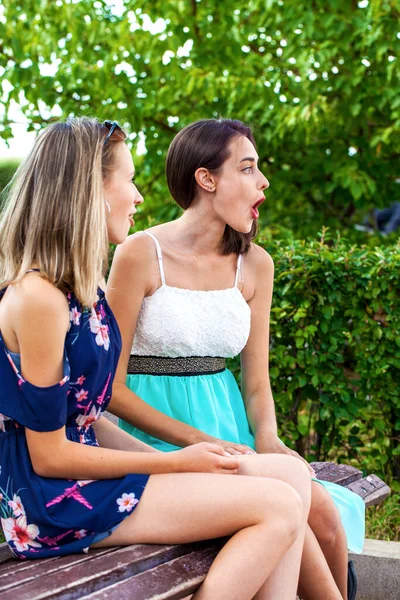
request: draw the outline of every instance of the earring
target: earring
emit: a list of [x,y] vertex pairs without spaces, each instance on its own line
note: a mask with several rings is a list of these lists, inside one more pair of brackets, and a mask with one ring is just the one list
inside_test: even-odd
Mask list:
[[111,208],[109,203],[107,203],[109,202],[105,200],[105,203],[107,207],[109,213],[111,213]]

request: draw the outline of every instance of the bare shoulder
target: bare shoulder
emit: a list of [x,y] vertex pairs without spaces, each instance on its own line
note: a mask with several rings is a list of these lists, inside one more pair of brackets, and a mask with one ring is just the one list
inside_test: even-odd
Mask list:
[[16,330],[25,325],[30,324],[34,321],[40,321],[44,327],[51,322],[51,328],[57,324],[62,329],[67,330],[69,325],[69,313],[68,302],[65,294],[49,281],[38,274],[31,273],[20,282],[11,286],[5,299],[5,308],[9,324]]
[[266,274],[273,275],[274,269],[274,265],[273,260],[269,253],[264,249],[260,246],[252,243],[248,252],[245,259],[251,269],[255,271],[259,275],[263,274],[265,276]]
[[154,242],[149,235],[139,232],[128,237],[122,244],[117,247],[113,260],[107,284],[107,296],[109,300],[115,300],[113,294],[123,289],[125,294],[126,291],[135,289],[137,293],[148,295],[154,292],[158,285],[158,262],[156,258],[156,251]]
[[155,248],[155,244],[151,237],[143,232],[138,232],[127,237],[127,238],[122,244],[117,247],[115,254],[115,259],[137,264],[145,264],[151,260],[154,260]]

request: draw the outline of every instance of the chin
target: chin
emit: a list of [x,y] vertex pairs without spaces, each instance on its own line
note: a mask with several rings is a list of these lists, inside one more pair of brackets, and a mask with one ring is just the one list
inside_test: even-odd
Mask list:
[[227,223],[228,227],[229,226],[235,231],[239,233],[247,234],[251,232],[253,221],[250,221],[252,222],[246,224],[242,223],[238,223],[234,224]]
[[234,228],[238,233],[247,234],[249,234],[251,231],[252,227],[252,223],[250,225],[246,226],[245,226]]
[[109,243],[116,245],[122,244],[126,239],[128,237],[129,231],[128,229],[126,232],[118,232],[120,233],[114,232],[110,234],[109,235]]

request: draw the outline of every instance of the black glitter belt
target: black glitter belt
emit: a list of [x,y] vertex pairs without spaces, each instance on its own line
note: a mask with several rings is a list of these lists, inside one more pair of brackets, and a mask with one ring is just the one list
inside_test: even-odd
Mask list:
[[189,376],[211,374],[222,372],[225,368],[225,358],[217,357],[180,357],[176,358],[152,356],[130,355],[127,373],[132,374],[168,375],[179,376]]

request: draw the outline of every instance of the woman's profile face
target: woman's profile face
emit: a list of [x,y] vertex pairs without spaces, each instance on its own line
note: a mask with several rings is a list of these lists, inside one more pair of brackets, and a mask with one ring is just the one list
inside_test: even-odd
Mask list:
[[264,190],[270,186],[267,179],[258,168],[258,155],[255,148],[250,140],[243,136],[235,136],[229,145],[230,154],[215,177],[215,193],[213,197],[213,207],[218,216],[227,224],[235,230],[242,233],[248,233],[251,229],[253,221],[259,218],[258,207],[265,199]]
[[109,239],[111,243],[118,244],[122,243],[127,237],[129,230],[134,224],[133,216],[136,212],[136,205],[143,203],[143,198],[136,187],[133,181],[135,173],[134,166],[131,154],[126,144],[121,142],[117,146],[115,150],[115,162],[116,166],[112,172],[108,175],[104,182],[104,196],[110,207],[110,211],[105,207],[107,218],[107,224]]

